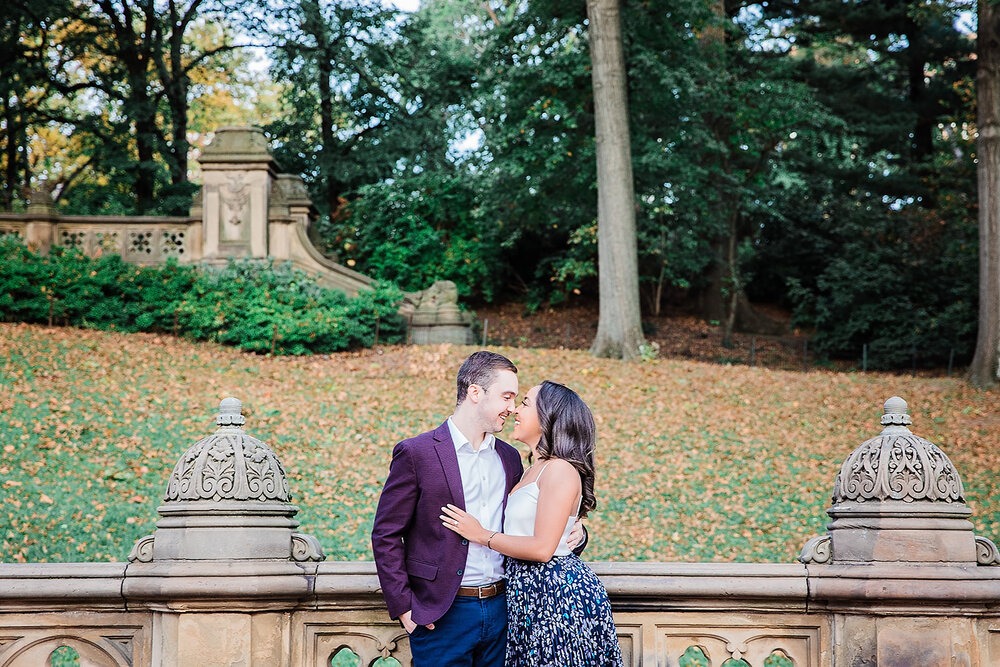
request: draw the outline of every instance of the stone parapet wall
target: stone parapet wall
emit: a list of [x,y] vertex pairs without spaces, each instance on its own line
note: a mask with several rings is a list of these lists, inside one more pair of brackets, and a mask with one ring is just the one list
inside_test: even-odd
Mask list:
[[[59,646],[70,646],[93,665],[173,665],[322,666],[346,647],[366,666],[379,657],[392,657],[410,666],[406,633],[386,615],[373,562],[294,563],[294,561],[189,562],[42,564],[0,564],[0,666],[40,665]],[[759,667],[772,655],[788,658],[795,666],[884,665],[1000,665],[1000,572],[997,568],[901,565],[839,565],[605,562],[591,564],[609,591],[626,663],[634,667],[672,665],[690,648],[701,650],[715,667],[732,658]]]
[[[627,666],[677,667],[682,657],[698,654],[712,667],[976,667],[1000,664],[1000,557],[995,543],[974,533],[959,474],[941,449],[910,432],[906,402],[896,396],[885,402],[881,434],[863,443],[847,458],[836,481],[829,533],[808,540],[796,564],[602,562],[591,565],[608,590]],[[317,539],[299,531],[284,470],[273,449],[244,431],[241,401],[225,398],[216,417],[217,432],[198,441],[181,456],[167,483],[156,532],[137,541],[127,563],[0,564],[0,667],[50,666],[52,653],[68,646],[79,656],[81,667],[327,667],[345,650],[367,667],[386,657],[411,666],[407,634],[386,612],[373,562],[327,562]]]

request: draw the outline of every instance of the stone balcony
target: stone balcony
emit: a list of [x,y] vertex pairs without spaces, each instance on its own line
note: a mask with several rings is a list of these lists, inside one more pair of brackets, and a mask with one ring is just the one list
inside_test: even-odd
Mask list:
[[[882,433],[859,446],[845,461],[835,482],[829,533],[808,541],[797,564],[607,562],[590,564],[608,589],[627,666],[660,667],[703,664],[715,667],[770,666],[911,667],[1000,665],[1000,569],[995,545],[974,534],[958,473],[941,450],[910,432],[905,402],[892,398],[886,404]],[[219,431],[197,443],[182,456],[169,479],[155,534],[138,541],[127,563],[0,564],[0,667],[47,666],[54,652],[72,648],[82,666],[265,666],[270,667],[410,664],[407,635],[386,613],[372,562],[325,562],[317,541],[297,529],[282,466],[268,446],[244,432],[238,401],[227,399],[220,408]]]

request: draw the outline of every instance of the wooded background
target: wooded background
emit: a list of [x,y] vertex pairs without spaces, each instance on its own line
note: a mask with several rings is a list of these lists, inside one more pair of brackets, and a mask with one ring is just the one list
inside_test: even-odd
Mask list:
[[[367,274],[414,291],[437,279],[453,279],[467,303],[517,300],[531,307],[598,295],[597,143],[588,4],[563,0],[424,0],[414,13],[372,2],[208,0],[19,0],[5,12],[0,57],[0,209],[21,211],[35,188],[47,188],[64,214],[185,213],[198,180],[196,155],[219,125],[262,125],[283,170],[302,174],[322,215],[313,232],[325,252]],[[641,304],[645,314],[687,308],[726,328],[767,332],[776,326],[750,303],[774,303],[793,311],[795,326],[812,329],[817,353],[856,357],[864,344],[879,365],[909,367],[917,348],[924,364],[970,361],[976,344],[980,297],[978,201],[1000,190],[1000,174],[977,178],[977,82],[997,88],[998,12],[994,4],[929,0],[769,0],[757,3],[716,0],[626,0],[612,3],[620,12]]]

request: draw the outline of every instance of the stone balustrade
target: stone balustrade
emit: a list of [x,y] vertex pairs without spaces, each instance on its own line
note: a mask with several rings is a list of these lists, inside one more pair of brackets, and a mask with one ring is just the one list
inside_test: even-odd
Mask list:
[[[84,666],[328,666],[335,655],[347,648],[367,667],[383,656],[410,665],[406,633],[386,616],[373,563],[186,562],[182,563],[0,564],[0,666],[36,667],[61,645],[76,649]],[[627,666],[677,666],[683,654],[701,650],[712,667],[762,666],[770,656],[786,658],[795,667],[830,665],[930,666],[1000,664],[1000,573],[997,568],[889,565],[867,567],[789,564],[677,563],[592,563],[608,589]]]
[[[114,252],[127,262],[143,265],[159,265],[174,257],[179,263],[224,264],[231,258],[271,259],[287,262],[315,277],[321,285],[354,295],[371,287],[373,280],[323,255],[309,239],[309,229],[317,214],[299,175],[277,173],[277,164],[268,151],[264,131],[253,127],[222,127],[200,157],[204,183],[192,202],[189,216],[60,216],[47,191],[34,192],[25,214],[0,213],[0,237],[10,234],[19,237],[30,247],[46,252],[53,246],[74,247],[91,257]],[[438,281],[424,290],[407,295],[399,313],[409,320],[413,344],[472,343],[471,315],[458,309],[458,291],[452,282]]]
[[[797,564],[602,562],[591,565],[608,589],[627,666],[798,667],[1000,666],[1000,558],[991,540],[974,535],[958,474],[942,450],[910,432],[906,403],[895,397],[886,402],[882,433],[859,446],[845,461],[836,480],[829,533],[807,541]],[[298,528],[282,464],[268,446],[244,432],[240,402],[227,398],[220,407],[217,432],[196,443],[180,458],[167,483],[156,533],[138,540],[126,563],[0,564],[0,667],[51,665],[52,656],[66,647],[76,652],[81,666],[316,667],[411,665],[406,632],[387,616],[372,562],[325,562],[319,543]]]
[[78,249],[85,255],[93,257],[109,254],[118,254],[127,262],[143,265],[159,265],[172,258],[184,263],[200,260],[200,242],[201,222],[185,217],[123,216],[61,216],[42,221],[29,214],[2,214],[0,218],[0,235],[13,234],[37,247],[49,248],[53,245]]

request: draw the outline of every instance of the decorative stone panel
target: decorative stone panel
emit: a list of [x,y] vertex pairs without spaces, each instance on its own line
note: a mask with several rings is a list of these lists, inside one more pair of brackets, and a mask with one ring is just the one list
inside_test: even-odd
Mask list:
[[86,238],[88,232],[82,231],[62,230],[59,235],[59,245],[60,245],[66,248],[74,248],[83,251]]
[[13,236],[23,240],[24,236],[23,229],[19,226],[16,227],[12,225],[0,225],[0,238],[3,238],[5,236]]
[[189,244],[188,227],[183,225],[147,224],[109,223],[102,226],[60,223],[55,234],[56,244],[65,247],[76,248],[88,256],[95,257],[110,253],[121,255],[126,262],[148,265],[161,264],[172,256],[182,261],[192,254]]
[[141,614],[66,613],[45,615],[44,619],[30,613],[0,617],[0,667],[37,667],[48,664],[49,657],[62,646],[68,646],[79,654],[82,665],[105,667],[136,667],[150,664],[149,641],[149,615]]

